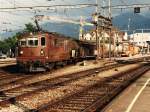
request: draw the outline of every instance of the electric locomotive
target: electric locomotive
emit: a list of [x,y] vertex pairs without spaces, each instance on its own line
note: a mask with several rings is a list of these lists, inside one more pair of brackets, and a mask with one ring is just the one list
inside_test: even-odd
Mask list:
[[82,59],[84,59],[87,57],[95,57],[94,53],[95,45],[90,43],[84,42],[67,37],[64,36],[56,33],[52,33],[40,31],[40,32],[33,33],[29,33],[22,37],[18,39],[18,48],[17,65],[21,68],[22,68],[26,71],[32,72],[33,71],[43,71],[52,69],[54,66],[59,65],[65,65],[68,63],[74,63]]

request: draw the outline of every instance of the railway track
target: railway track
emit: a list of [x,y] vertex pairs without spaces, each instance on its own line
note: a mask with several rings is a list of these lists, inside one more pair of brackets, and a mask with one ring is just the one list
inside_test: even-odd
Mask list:
[[[110,65],[106,67],[102,67],[89,70],[83,71],[77,73],[69,74],[59,77],[59,78],[57,77],[53,79],[49,79],[44,81],[39,81],[41,82],[34,83],[27,85],[22,85],[22,86],[10,89],[6,89],[6,90],[0,92],[1,96],[2,96],[1,100],[0,105],[2,104],[2,105],[6,103],[7,105],[7,103],[14,104],[14,101],[16,106],[16,102],[20,101],[25,97],[34,95],[32,96],[34,96],[41,91],[45,91],[54,89],[55,88],[61,88],[62,86],[68,84],[66,83],[70,83],[76,80],[84,78],[89,76],[94,73],[95,75],[95,71],[98,72],[106,70],[113,68],[116,68],[118,66],[124,66],[121,64],[116,64],[114,65]],[[20,107],[23,108],[24,108],[24,106]],[[93,77],[93,76],[94,75],[90,76]],[[28,109],[30,110],[29,107]]]
[[9,73],[0,69],[0,86],[4,86],[6,84],[19,80],[26,77],[28,76],[24,74],[17,74],[19,73],[13,74]]
[[[44,80],[36,82],[30,83],[31,81],[29,83],[25,83],[24,85],[22,78],[21,81],[19,80],[16,82],[10,83],[4,86],[2,85],[3,87],[0,86],[1,90],[0,92],[1,96],[1,100],[8,99],[9,99],[19,96],[17,97],[21,96],[35,93],[43,89],[48,88],[48,89],[60,86],[73,81],[76,80],[87,77],[94,73],[95,73],[95,71],[99,72],[110,69],[115,68],[120,66],[124,66],[121,64],[114,64],[116,65],[111,65],[106,67],[102,67],[89,70],[79,72],[70,74],[68,74],[56,77]],[[15,85],[15,84],[16,83],[20,85],[13,86]],[[23,82],[20,84],[19,83],[19,82]]]
[[[0,86],[1,89],[0,94],[0,107],[1,109],[1,105],[10,104],[14,105],[22,109],[24,110],[22,111],[32,111],[32,109],[37,109],[38,107],[39,111],[41,108],[40,108],[43,103],[46,104],[51,100],[42,103],[42,101],[36,106],[28,107],[28,105],[24,104],[24,98],[28,100],[32,100],[27,98],[29,97],[27,96],[36,97],[36,95],[41,93],[40,91],[49,93],[48,92],[51,90],[62,88],[67,85],[72,83],[76,82],[76,86],[80,88],[76,90],[78,91],[83,89],[83,88],[87,88],[88,84],[82,85],[78,84],[78,80],[86,79],[86,80],[90,82],[90,84],[95,84],[95,80],[96,82],[100,79],[97,80],[96,77],[94,80],[89,78],[95,77],[99,72],[114,68],[121,66],[123,66],[123,64],[112,64],[114,65],[109,65],[104,67],[96,68],[71,74],[66,74],[61,76],[55,77],[52,78],[52,77],[45,78],[45,77],[46,73],[42,74],[37,74],[39,75],[29,77],[27,78],[23,78],[9,82],[3,85],[2,83]],[[63,92],[66,93],[64,96],[62,94],[61,98],[59,98],[53,101],[54,102],[64,97],[73,92],[74,91],[66,92],[68,90],[64,89]],[[36,79],[41,79],[43,76],[44,78],[45,79],[39,80],[33,79],[37,77],[39,77]],[[104,80],[103,78],[101,81]],[[56,97],[58,95],[57,93]],[[38,103],[37,101],[36,103]],[[11,77],[10,78],[11,80]]]
[[67,95],[67,96],[60,100],[55,102],[50,102],[46,104],[45,104],[36,110],[31,111],[34,112],[100,112],[103,107],[126,87],[135,80],[143,74],[150,69],[150,66],[148,65],[143,66],[143,67],[130,70],[126,71],[126,72],[115,75],[106,79],[102,81],[98,81],[98,82],[91,86],[91,85],[83,89]]
[[[76,74],[72,74],[61,77],[60,79],[58,78],[54,80],[48,81],[44,83],[45,82],[40,82],[36,83],[26,86],[27,87],[23,93],[21,93],[19,88],[14,88],[14,90],[9,90],[1,92],[2,93],[1,95],[7,96],[5,97],[9,99],[7,99],[5,100],[0,102],[0,106],[3,105],[8,104],[12,104],[18,107],[18,103],[19,104],[19,108],[21,108],[25,111],[31,111],[31,110],[39,107],[44,103],[44,104],[50,101],[49,98],[47,98],[45,99],[49,99],[45,102],[42,102],[43,99],[40,99],[39,102],[36,101],[34,103],[30,101],[33,101],[34,101],[34,97],[38,97],[39,94],[39,99],[41,96],[41,94],[43,94],[42,98],[44,95],[48,97],[47,95],[50,95],[52,94],[55,100],[61,99],[57,96],[63,97],[67,95],[68,94],[72,93],[74,91],[67,91],[66,88],[66,86],[64,90],[63,87],[67,85],[68,85],[68,88],[76,88],[78,87],[77,91],[82,90],[80,89],[86,88],[86,85],[87,87],[89,82],[89,86],[91,84],[93,84],[99,80],[101,79],[97,79],[96,76],[95,71],[98,72],[112,68],[116,67],[117,66],[121,66],[123,65],[118,65],[112,66],[112,65],[107,68],[108,67],[104,67],[100,69],[96,68],[97,69],[88,70],[87,72],[83,72],[82,76],[80,72]],[[62,94],[57,91],[56,90],[53,94],[52,91],[54,89],[61,89],[59,88],[63,89],[61,90]],[[29,105],[25,103],[27,102],[23,100],[26,99],[28,103],[31,102],[31,105],[35,105],[37,106],[33,106],[29,107]],[[83,80],[82,82],[82,78],[85,78],[87,82],[86,84],[84,81]],[[8,98],[9,95],[11,96]],[[91,79],[94,78],[94,80]],[[102,78],[101,82],[103,80]],[[41,83],[42,85],[39,84]],[[41,88],[38,87],[40,86]],[[14,97],[12,97],[13,96],[14,94]],[[81,86],[80,84],[81,82]],[[84,82],[85,84],[83,84]],[[23,88],[25,88],[24,86]],[[50,97],[52,96],[48,96]],[[79,80],[81,81],[78,81]],[[70,84],[72,85],[69,85]],[[17,94],[18,93],[20,94]],[[32,97],[32,100],[31,99]]]

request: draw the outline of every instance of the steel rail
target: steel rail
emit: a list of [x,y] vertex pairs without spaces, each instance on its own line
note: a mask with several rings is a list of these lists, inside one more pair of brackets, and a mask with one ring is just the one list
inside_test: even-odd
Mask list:
[[[80,91],[78,91],[65,97],[59,101],[58,101],[54,103],[49,102],[48,104],[45,104],[36,110],[32,111],[33,112],[50,112],[50,110],[53,111],[67,111],[86,112],[93,112],[97,110],[98,109],[100,110],[109,102],[118,94],[125,88],[130,84],[136,79],[150,69],[150,66],[146,66],[142,67],[139,67],[135,69],[129,70],[124,73],[120,73],[114,76],[107,78],[106,79],[106,80],[98,82],[98,83],[93,86],[91,86]],[[79,102],[72,103],[73,101],[77,101]],[[99,92],[99,95],[97,96],[98,93],[96,92]],[[89,100],[88,101],[88,102],[85,101]],[[71,104],[70,101],[71,101],[72,101]],[[72,106],[74,105],[75,107]],[[95,94],[94,92],[95,90]]]
[[[59,86],[64,85],[73,81],[83,78],[90,76],[90,75],[95,73],[96,72],[100,72],[110,69],[115,68],[121,66],[123,66],[123,64],[114,64],[116,65],[111,65],[103,67],[91,69],[89,70],[78,72],[70,74],[68,74],[61,76],[55,77],[51,79],[49,79],[42,81],[34,83],[28,85],[24,85],[10,89],[6,90],[0,91],[1,95],[5,97],[5,99],[3,99],[0,103],[0,104],[4,102],[8,102],[12,100],[10,99],[17,99],[30,95],[28,94],[33,94],[42,90],[50,89],[51,88],[53,89],[58,87]],[[10,97],[11,96],[7,97],[7,93],[14,91],[16,91],[22,88],[27,88],[27,89],[29,88],[30,90],[30,86],[32,89],[34,86],[34,89],[30,91],[25,92],[22,94]],[[46,83],[47,81],[47,85]],[[42,85],[43,83],[43,87]],[[16,93],[18,93],[17,91]]]

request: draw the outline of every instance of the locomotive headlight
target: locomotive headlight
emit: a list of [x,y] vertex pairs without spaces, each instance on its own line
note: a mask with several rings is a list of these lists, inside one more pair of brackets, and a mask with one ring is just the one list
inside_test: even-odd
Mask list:
[[44,55],[44,53],[43,49],[41,49],[40,54],[43,55]]
[[20,54],[23,54],[23,51],[20,51]]

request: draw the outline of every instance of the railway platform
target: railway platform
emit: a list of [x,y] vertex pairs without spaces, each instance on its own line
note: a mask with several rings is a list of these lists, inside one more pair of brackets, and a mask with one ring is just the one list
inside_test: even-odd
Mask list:
[[150,96],[150,87],[149,89],[150,81],[150,71],[148,71],[130,86],[126,89],[117,97],[107,106],[106,107],[102,112],[150,112],[150,100],[149,102]]
[[146,58],[150,57],[150,54],[143,54],[145,55],[141,54],[137,54],[139,55],[136,55],[128,57],[121,57],[113,58],[113,60],[129,60],[133,59]]
[[4,59],[0,59],[0,64],[2,63],[9,62],[13,62],[11,61],[15,62],[17,60],[14,58],[8,58]]
[[5,59],[0,59],[0,67],[9,66],[7,65],[12,65],[16,64],[16,59],[14,58],[7,58]]

